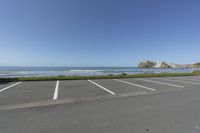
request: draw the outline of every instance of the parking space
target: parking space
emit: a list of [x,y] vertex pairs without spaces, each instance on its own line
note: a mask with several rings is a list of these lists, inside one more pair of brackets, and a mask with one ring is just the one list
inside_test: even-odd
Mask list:
[[200,80],[197,76],[193,77],[195,76],[190,77],[192,76],[187,77],[189,76],[185,77],[172,77],[169,79],[175,79],[180,80],[187,81],[191,82],[189,81],[194,82],[200,83]]
[[77,81],[75,80],[73,81],[60,81],[59,91],[58,98],[58,99],[69,98],[75,98],[88,97],[92,97],[104,95],[106,95],[110,94],[100,88],[92,84],[86,80],[81,80]]
[[151,90],[148,90],[135,86],[128,84],[123,83],[112,79],[103,79],[101,80],[92,80],[94,81],[100,85],[117,94],[126,93],[133,93],[144,92],[148,92]]
[[86,80],[79,80],[57,81],[48,81],[26,82],[8,82],[0,83],[0,105],[8,105],[17,104],[30,103],[44,101],[49,101],[65,99],[83,98],[103,96],[111,96],[115,95],[117,96],[123,94],[144,94],[160,92],[180,90],[191,89],[200,89],[200,83],[198,80],[199,77],[193,77],[179,77],[145,78],[141,78],[135,79],[131,78],[123,79],[108,79]]
[[0,90],[1,90],[7,87],[8,86],[12,85],[13,84],[15,83],[13,82],[0,82]]
[[200,80],[200,76],[180,76],[182,77],[177,77],[179,78],[192,79],[196,79]]
[[50,100],[54,97],[53,96],[55,85],[55,81],[43,81],[39,82],[24,82],[6,90],[0,93],[0,105],[15,104],[25,103],[38,102],[36,101]]
[[170,78],[166,77],[168,78],[151,78],[156,81],[168,83],[180,85],[184,86],[184,89],[200,89],[200,84],[198,83],[197,83],[190,81],[186,81],[178,79],[174,79]]
[[152,79],[145,79],[147,78],[143,79],[141,77],[141,79],[139,78],[137,79],[123,79],[126,81],[132,83],[141,85],[147,87],[155,89],[157,91],[167,91],[180,90],[184,88],[184,86],[182,85],[177,84],[173,83],[167,83],[163,81],[156,81]]

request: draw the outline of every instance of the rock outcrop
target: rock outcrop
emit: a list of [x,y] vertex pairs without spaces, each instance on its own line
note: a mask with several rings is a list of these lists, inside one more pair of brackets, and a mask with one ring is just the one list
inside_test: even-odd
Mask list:
[[140,68],[151,68],[155,66],[156,64],[156,62],[150,61],[142,61],[144,62],[140,62],[138,66]]
[[162,62],[156,62],[147,60],[147,61],[140,62],[138,66],[140,68],[200,68],[200,62],[193,64],[177,64]]
[[171,65],[166,63],[167,62],[162,62],[160,66],[160,68],[172,68],[172,66]]
[[193,64],[193,67],[196,68],[200,68],[200,62]]
[[141,62],[138,66],[138,67],[143,68],[171,68],[173,67],[165,62],[157,62],[157,63],[153,61],[145,61]]

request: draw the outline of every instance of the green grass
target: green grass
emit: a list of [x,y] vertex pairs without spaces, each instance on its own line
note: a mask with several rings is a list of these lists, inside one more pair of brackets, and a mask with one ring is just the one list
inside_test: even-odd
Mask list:
[[78,80],[95,79],[107,79],[124,78],[140,78],[157,77],[169,77],[186,76],[195,76],[200,75],[200,71],[195,71],[191,73],[168,73],[152,74],[137,74],[129,75],[125,73],[124,73],[120,75],[115,75],[99,76],[58,76],[42,77],[30,77],[14,78],[0,78],[0,81],[44,81],[61,80]]

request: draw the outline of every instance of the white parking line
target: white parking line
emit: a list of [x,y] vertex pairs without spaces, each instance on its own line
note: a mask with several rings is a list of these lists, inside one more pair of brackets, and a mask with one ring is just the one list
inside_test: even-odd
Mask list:
[[116,81],[117,81],[128,84],[142,88],[153,91],[156,91],[156,89],[151,88],[140,85],[132,83],[122,80],[116,79],[112,79]]
[[112,94],[112,95],[116,95],[116,93],[111,91],[100,85],[91,80],[87,80],[90,82],[95,85],[108,92]]
[[180,83],[189,84],[196,85],[200,85],[200,84],[192,82],[184,81],[176,80],[164,78],[156,78],[159,79],[168,81],[172,81]]
[[177,85],[165,83],[164,82],[160,82],[151,80],[141,79],[135,79],[138,80],[145,81],[155,83],[169,86],[181,88],[184,88],[184,86]]
[[57,80],[55,89],[54,93],[53,100],[57,100],[58,96],[58,92],[59,84],[59,80],[58,82]]
[[23,82],[18,82],[14,84],[4,88],[0,90],[0,92],[2,92],[6,90],[19,84]]

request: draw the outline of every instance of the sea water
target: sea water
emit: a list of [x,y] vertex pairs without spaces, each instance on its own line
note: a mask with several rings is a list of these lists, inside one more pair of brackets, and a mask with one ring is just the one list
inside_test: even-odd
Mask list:
[[132,74],[147,73],[155,73],[172,72],[176,72],[180,73],[185,72],[191,72],[195,70],[200,70],[200,68],[147,68],[127,67],[0,67],[0,78],[4,78],[21,77],[31,77],[50,76],[57,76],[61,75],[66,76],[90,76],[109,75],[116,75],[124,73]]

